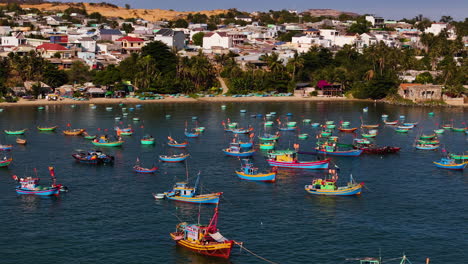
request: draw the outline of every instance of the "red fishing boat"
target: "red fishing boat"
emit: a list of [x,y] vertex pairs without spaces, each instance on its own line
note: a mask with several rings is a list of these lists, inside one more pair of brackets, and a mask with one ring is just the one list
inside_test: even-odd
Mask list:
[[357,130],[359,128],[353,128],[339,127],[338,129],[342,132],[351,133]]

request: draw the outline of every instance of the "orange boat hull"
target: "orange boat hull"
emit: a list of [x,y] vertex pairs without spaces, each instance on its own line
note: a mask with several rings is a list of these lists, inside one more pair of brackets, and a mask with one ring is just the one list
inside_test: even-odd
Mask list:
[[181,246],[199,254],[210,256],[223,258],[228,259],[230,255],[234,242],[232,240],[224,242],[211,242],[207,244],[202,244],[182,239],[178,240],[178,233],[170,233],[172,239],[176,241],[177,245]]

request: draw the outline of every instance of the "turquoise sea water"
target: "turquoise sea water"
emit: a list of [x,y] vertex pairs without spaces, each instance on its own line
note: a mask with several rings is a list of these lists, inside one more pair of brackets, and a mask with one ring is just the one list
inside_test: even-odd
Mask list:
[[[428,256],[432,263],[457,263],[468,258],[468,209],[468,173],[438,169],[431,162],[440,159],[440,152],[415,150],[413,143],[417,134],[432,132],[436,125],[451,120],[458,126],[467,119],[466,110],[458,108],[442,108],[434,109],[351,102],[291,102],[287,103],[227,103],[225,111],[217,103],[145,104],[117,122],[113,117],[122,116],[122,109],[115,104],[112,111],[106,111],[104,104],[93,110],[88,106],[47,106],[42,112],[33,107],[10,107],[0,114],[0,130],[28,128],[26,146],[15,146],[11,154],[15,160],[9,168],[0,169],[0,263],[264,263],[236,246],[229,261],[207,258],[177,247],[168,235],[180,221],[196,221],[200,209],[202,222],[207,222],[213,211],[213,206],[202,206],[165,201],[155,201],[151,194],[168,190],[176,180],[185,180],[185,164],[164,164],[157,161],[158,155],[181,152],[166,146],[167,136],[183,140],[185,123],[190,127],[196,125],[191,116],[198,116],[198,124],[207,128],[199,138],[189,140],[188,170],[192,181],[200,170],[203,192],[224,192],[220,208],[219,228],[224,237],[244,242],[245,247],[270,260],[279,263],[351,263],[346,258],[378,256],[380,249],[385,260],[406,254],[414,263],[423,263]],[[251,114],[265,114],[272,111],[279,113],[272,120],[279,118],[284,122],[288,113],[294,114],[288,120],[298,122],[300,132],[312,135],[306,140],[297,140],[297,132],[282,132],[278,149],[292,148],[294,143],[299,143],[301,150],[307,151],[314,146],[316,129],[301,123],[306,118],[322,123],[326,120],[351,121],[351,126],[359,126],[362,119],[366,123],[381,123],[381,114],[390,114],[389,121],[405,114],[407,122],[420,122],[409,134],[398,134],[386,125],[379,129],[377,144],[401,146],[401,153],[387,156],[367,155],[355,158],[334,157],[332,161],[340,167],[341,179],[344,184],[350,175],[367,186],[361,197],[319,197],[306,194],[304,186],[324,173],[319,171],[280,170],[275,184],[249,182],[238,179],[234,172],[240,166],[237,158],[224,156],[221,151],[232,139],[232,134],[223,132],[221,122],[229,118],[243,126],[252,125],[257,135],[263,132],[262,118],[252,118]],[[95,149],[90,142],[80,137],[66,137],[59,130],[55,133],[37,132],[36,125],[59,125],[63,130],[68,122],[75,128],[86,128],[90,134],[105,133],[111,134],[114,126],[132,124],[136,134],[126,138],[123,147],[102,149],[116,157],[115,165],[94,166],[75,162],[71,155],[74,151]],[[21,176],[32,175],[35,167],[44,183],[50,182],[47,170],[48,165],[54,166],[59,182],[69,187],[70,191],[58,197],[46,198],[31,196],[19,196],[14,192],[15,183],[11,178],[12,173]],[[443,147],[452,152],[468,151],[468,137],[464,133],[447,131],[440,138]],[[145,167],[155,164],[161,169],[154,175],[136,174],[131,170],[138,156]],[[268,169],[264,155],[258,151],[253,158],[255,165],[264,170]],[[142,146],[139,141],[144,134],[152,134],[156,139],[156,146]],[[16,136],[1,134],[0,143],[14,143]],[[352,141],[353,135],[337,133],[346,144]],[[303,155],[300,160],[312,160],[316,157]],[[361,112],[364,106],[369,106],[369,113]],[[141,122],[133,122],[132,117],[139,117]],[[434,117],[427,116],[430,111],[436,112]],[[246,109],[247,113],[241,114],[240,109]]]

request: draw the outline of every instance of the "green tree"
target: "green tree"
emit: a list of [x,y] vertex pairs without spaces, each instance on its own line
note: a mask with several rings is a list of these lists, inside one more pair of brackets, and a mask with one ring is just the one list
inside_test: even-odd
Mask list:
[[187,28],[188,26],[188,22],[184,19],[178,19],[175,21],[174,22],[172,27],[175,28]]
[[54,88],[59,87],[67,83],[68,81],[68,77],[65,71],[61,70],[58,69],[57,66],[49,63],[45,66],[42,81],[43,79],[43,82],[50,86]]
[[168,74],[171,73],[175,75],[177,59],[176,56],[167,45],[160,41],[153,41],[144,46],[141,50],[141,57],[150,56],[154,59],[154,62],[157,70],[164,74]]
[[348,32],[361,34],[369,32],[372,25],[370,22],[365,19],[365,16],[361,16],[357,18],[355,23],[354,23],[349,27]]
[[432,75],[428,72],[424,72],[416,76],[415,82],[418,83],[424,84],[429,83],[434,83],[434,81]]
[[203,46],[203,38],[205,34],[204,32],[199,32],[197,33],[192,36],[193,44],[199,46]]
[[438,21],[445,23],[449,23],[453,22],[453,18],[450,16],[442,16],[440,20]]
[[69,82],[73,84],[81,84],[90,81],[92,78],[92,74],[90,71],[88,66],[84,63],[80,61],[74,61],[71,66],[69,70],[67,72]]
[[110,65],[101,71],[98,71],[95,76],[93,82],[97,84],[102,85],[108,86],[113,85],[121,81],[122,77],[121,78],[121,73],[118,68],[114,65]]
[[127,33],[127,34],[133,32],[134,30],[134,29],[131,24],[127,23],[123,23],[121,26],[121,29]]
[[127,10],[131,8],[132,7],[128,4],[125,4],[125,7]]

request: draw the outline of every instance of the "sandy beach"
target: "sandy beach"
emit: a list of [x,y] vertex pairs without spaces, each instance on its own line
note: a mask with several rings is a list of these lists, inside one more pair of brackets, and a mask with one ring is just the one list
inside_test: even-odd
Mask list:
[[0,107],[29,106],[52,105],[90,104],[117,104],[121,103],[128,104],[139,104],[162,103],[204,103],[215,102],[219,103],[226,102],[287,102],[296,101],[300,102],[313,101],[355,101],[372,102],[372,100],[352,99],[341,97],[298,97],[294,96],[284,97],[240,97],[219,96],[215,97],[188,98],[182,97],[177,98],[171,97],[166,97],[160,100],[141,100],[134,98],[93,98],[87,101],[76,101],[71,99],[65,98],[59,101],[49,101],[45,99],[30,100],[22,99],[15,103],[0,103]]

